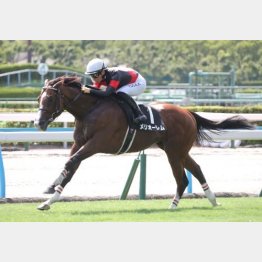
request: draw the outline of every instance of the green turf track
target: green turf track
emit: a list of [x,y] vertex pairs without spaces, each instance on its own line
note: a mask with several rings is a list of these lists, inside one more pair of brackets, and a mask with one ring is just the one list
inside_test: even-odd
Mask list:
[[129,200],[121,201],[117,200],[99,201],[67,202],[58,202],[52,205],[51,209],[47,211],[41,211],[37,210],[38,203],[22,203],[0,204],[0,221],[3,222],[101,222],[164,222],[262,222],[262,198],[256,197],[240,197],[236,198],[218,198],[218,201],[223,205],[213,208],[207,199],[181,199],[179,206],[176,210],[168,210],[170,200]]

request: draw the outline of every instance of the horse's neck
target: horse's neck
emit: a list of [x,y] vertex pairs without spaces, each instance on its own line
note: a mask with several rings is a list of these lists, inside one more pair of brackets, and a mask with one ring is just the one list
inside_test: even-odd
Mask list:
[[100,98],[85,94],[83,94],[74,102],[66,106],[65,107],[66,110],[73,115],[76,119],[80,119],[84,118],[88,111],[92,108],[99,102],[99,99]]

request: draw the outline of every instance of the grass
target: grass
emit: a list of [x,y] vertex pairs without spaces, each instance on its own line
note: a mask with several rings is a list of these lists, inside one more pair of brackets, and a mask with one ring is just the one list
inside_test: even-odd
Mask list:
[[36,87],[0,87],[0,97],[3,98],[29,98],[35,98],[35,99],[39,96],[41,89],[42,88]]
[[53,204],[50,210],[46,211],[40,211],[36,209],[39,203],[22,203],[0,204],[0,221],[3,222],[104,222],[194,222],[262,222],[262,198],[256,197],[245,197],[241,198],[219,198],[218,201],[223,205],[213,208],[210,204],[207,199],[182,199],[177,210],[168,210],[170,200],[129,200],[121,201],[117,200],[97,201],[73,202],[60,202]]

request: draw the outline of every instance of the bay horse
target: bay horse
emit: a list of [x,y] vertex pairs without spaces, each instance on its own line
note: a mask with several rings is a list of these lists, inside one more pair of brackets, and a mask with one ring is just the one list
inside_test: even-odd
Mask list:
[[[38,98],[39,104],[39,110],[34,124],[38,129],[46,131],[48,125],[65,110],[72,114],[75,118],[74,141],[70,152],[70,156],[61,173],[57,178],[52,185],[48,187],[47,193],[53,194],[50,198],[38,206],[38,210],[49,210],[51,204],[58,201],[65,186],[72,178],[82,161],[97,153],[116,154],[121,146],[127,130],[128,124],[125,114],[116,101],[110,97],[103,98],[88,94],[84,94],[81,90],[81,79],[77,77],[67,77],[63,76],[49,81],[47,79]],[[137,130],[133,143],[127,152],[137,152],[145,149],[155,144],[165,152],[168,158],[177,186],[176,193],[170,205],[170,209],[176,209],[181,198],[188,184],[188,180],[184,170],[186,169],[191,172],[194,177],[198,180],[202,187],[206,196],[213,206],[218,206],[215,195],[211,190],[200,167],[189,154],[189,152],[194,143],[204,139],[212,140],[204,131],[204,129],[219,133],[223,129],[251,129],[252,125],[245,119],[238,116],[231,117],[219,122],[212,121],[202,117],[195,113],[175,105],[159,102],[148,104],[158,111],[166,128],[165,131],[151,131]]]

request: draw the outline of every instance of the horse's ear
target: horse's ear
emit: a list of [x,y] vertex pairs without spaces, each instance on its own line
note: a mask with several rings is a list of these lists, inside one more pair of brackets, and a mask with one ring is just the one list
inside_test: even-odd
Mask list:
[[82,84],[81,83],[81,78],[76,76],[71,76],[73,77],[64,77],[64,84],[74,87],[81,88]]
[[48,83],[48,79],[46,79],[44,83],[46,85]]

